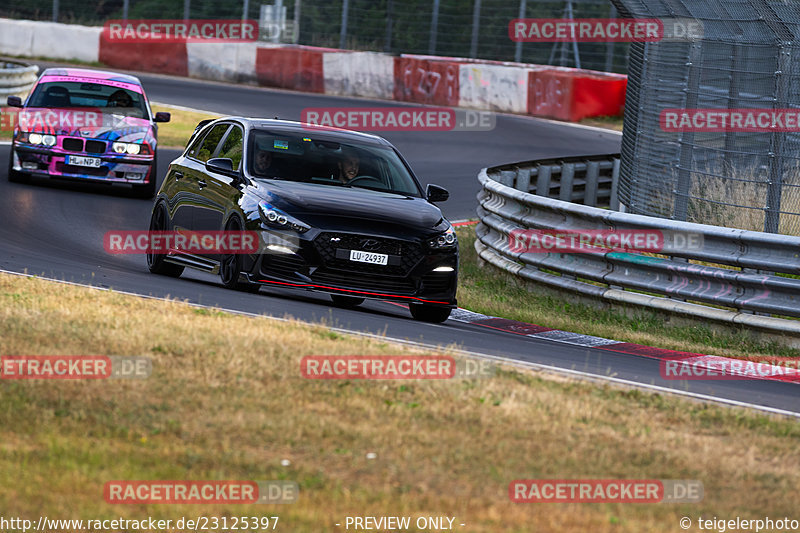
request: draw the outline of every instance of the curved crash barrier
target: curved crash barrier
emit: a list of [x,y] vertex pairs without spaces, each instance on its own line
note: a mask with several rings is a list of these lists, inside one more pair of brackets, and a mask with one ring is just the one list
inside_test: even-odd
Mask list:
[[[519,278],[603,301],[637,305],[703,319],[738,324],[789,337],[794,346],[800,346],[800,321],[780,317],[800,317],[800,279],[784,277],[777,274],[800,274],[800,237],[764,233],[683,222],[631,214],[593,207],[586,198],[575,198],[576,190],[592,191],[596,198],[598,190],[616,188],[612,185],[575,187],[583,167],[583,182],[601,183],[602,166],[608,167],[610,156],[589,156],[561,161],[533,161],[484,169],[478,176],[480,184],[476,249],[481,259]],[[582,231],[637,230],[664,235],[662,253],[632,253],[616,251],[597,251],[590,253],[543,252],[519,245],[519,232],[530,230]],[[570,201],[530,193],[543,175],[547,177],[546,195],[552,194],[550,176],[561,175],[557,194],[561,197],[567,180]],[[680,247],[678,240],[690,235],[697,237],[700,246]],[[612,175],[615,164],[610,160]]]
[[0,62],[0,97],[4,98],[11,95],[21,96],[27,93],[31,88],[37,79],[38,70],[37,66],[14,62]]

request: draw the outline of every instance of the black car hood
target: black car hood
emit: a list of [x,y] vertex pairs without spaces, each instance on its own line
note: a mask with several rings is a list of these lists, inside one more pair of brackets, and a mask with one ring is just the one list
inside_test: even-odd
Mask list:
[[327,185],[280,181],[272,181],[268,183],[262,181],[257,184],[256,193],[272,205],[313,225],[316,217],[323,217],[329,224],[334,217],[346,224],[347,219],[358,221],[362,228],[365,221],[374,221],[384,225],[395,225],[416,231],[429,232],[443,219],[440,209],[422,198],[405,196],[355,187],[342,187]]

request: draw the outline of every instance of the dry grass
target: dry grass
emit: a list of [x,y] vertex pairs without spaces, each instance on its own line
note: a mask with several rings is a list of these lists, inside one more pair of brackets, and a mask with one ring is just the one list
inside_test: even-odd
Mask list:
[[[299,378],[299,358],[309,354],[394,354],[406,349],[384,343],[341,336],[324,329],[195,309],[179,303],[155,301],[0,274],[0,354],[91,354],[142,355],[152,357],[154,372],[149,380],[88,382],[0,381],[0,507],[6,516],[78,518],[125,518],[278,514],[284,531],[305,532],[328,530],[349,515],[448,515],[475,532],[586,531],[675,531],[680,516],[791,516],[797,507],[794,490],[800,483],[800,458],[796,452],[800,428],[793,422],[654,395],[553,379],[511,370],[481,381],[413,382],[310,381]],[[103,483],[115,479],[289,479],[301,484],[300,501],[286,506],[233,506],[107,505],[102,498]],[[700,479],[705,485],[705,501],[699,504],[511,504],[506,496],[509,481],[520,478],[623,478]]]
[[184,109],[176,109],[175,107],[164,104],[151,103],[153,113],[160,112],[167,112],[171,113],[171,122],[159,124],[158,139],[160,148],[184,148],[196,126],[201,120],[220,117],[221,115],[200,111],[192,111]]

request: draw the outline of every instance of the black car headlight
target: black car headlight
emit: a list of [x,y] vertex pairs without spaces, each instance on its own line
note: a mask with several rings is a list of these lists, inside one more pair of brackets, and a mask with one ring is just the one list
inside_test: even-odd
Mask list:
[[263,222],[269,226],[277,229],[292,230],[302,234],[311,228],[302,222],[280,210],[265,201],[259,201],[259,211]]
[[444,232],[433,238],[428,240],[428,247],[435,250],[447,250],[454,249],[457,245],[457,240],[454,229],[451,227]]

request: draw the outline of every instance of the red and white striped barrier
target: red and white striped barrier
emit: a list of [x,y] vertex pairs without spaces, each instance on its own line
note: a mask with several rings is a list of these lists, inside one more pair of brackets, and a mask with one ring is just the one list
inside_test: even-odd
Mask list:
[[108,38],[100,28],[41,22],[0,19],[0,53],[20,56],[99,61],[114,68],[188,76],[201,79],[250,83],[271,87],[343,96],[361,97],[520,114],[574,121],[596,116],[618,115],[623,111],[627,76],[576,69],[493,61],[417,55],[394,56],[372,52],[355,52],[305,46],[260,44],[253,42],[122,42]]

